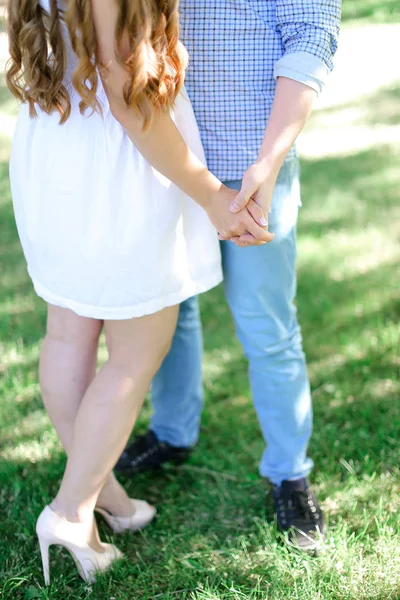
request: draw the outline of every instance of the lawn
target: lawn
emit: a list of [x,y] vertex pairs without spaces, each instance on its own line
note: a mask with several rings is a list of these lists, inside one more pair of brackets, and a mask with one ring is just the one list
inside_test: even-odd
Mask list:
[[[302,159],[303,203],[299,222],[298,304],[314,397],[315,429],[310,450],[316,464],[312,479],[327,515],[329,530],[326,545],[317,557],[290,552],[277,537],[267,486],[258,478],[257,464],[264,446],[251,402],[246,365],[220,288],[201,299],[205,337],[204,373],[206,400],[201,440],[187,466],[167,469],[153,476],[143,475],[123,481],[132,496],[147,498],[159,508],[159,518],[145,532],[117,539],[127,559],[91,587],[80,582],[68,553],[53,551],[51,588],[43,588],[39,551],[34,532],[35,521],[42,507],[53,497],[65,464],[64,455],[44,412],[37,381],[37,363],[45,322],[45,307],[32,290],[19,245],[12,213],[7,170],[8,136],[2,136],[0,172],[0,432],[0,599],[113,600],[400,600],[400,449],[400,265],[400,143],[378,142],[369,147],[346,150],[353,140],[343,140],[343,151],[329,154],[322,146],[319,155]],[[362,99],[357,117],[363,127],[396,127],[400,110],[400,92],[397,83]],[[319,109],[309,127],[322,127],[344,108]],[[146,404],[136,431],[145,431],[151,407]],[[3,114],[13,111],[3,87],[0,94]],[[370,20],[368,1],[356,16]],[[396,10],[395,2],[380,2],[381,10]],[[102,536],[113,540],[101,522]],[[356,6],[345,13],[351,21]]]
[[377,23],[387,23],[395,21],[400,21],[400,9],[398,0],[343,0],[343,8],[342,12],[343,22],[351,21],[355,21],[359,24],[361,20],[365,22],[367,21]]

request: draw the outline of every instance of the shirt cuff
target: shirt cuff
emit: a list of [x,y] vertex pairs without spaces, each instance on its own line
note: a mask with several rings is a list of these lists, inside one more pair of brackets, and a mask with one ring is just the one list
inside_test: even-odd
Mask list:
[[316,91],[318,95],[322,92],[328,78],[330,71],[326,64],[321,60],[310,53],[301,51],[290,53],[285,55],[275,63],[274,70],[274,78],[281,76],[297,81],[310,87]]

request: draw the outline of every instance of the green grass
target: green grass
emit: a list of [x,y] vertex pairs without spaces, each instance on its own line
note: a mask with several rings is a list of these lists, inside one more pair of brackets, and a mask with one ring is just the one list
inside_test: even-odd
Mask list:
[[[205,368],[206,406],[200,443],[188,464],[180,469],[169,469],[153,477],[142,475],[124,482],[130,494],[151,500],[159,509],[159,519],[143,533],[123,536],[117,542],[128,558],[91,587],[80,582],[68,553],[54,551],[52,565],[53,584],[44,590],[34,525],[41,508],[54,496],[66,461],[43,409],[37,379],[37,360],[45,323],[45,306],[34,294],[28,278],[13,219],[5,159],[0,165],[0,580],[0,599],[117,600],[400,600],[400,471],[399,467],[400,397],[400,169],[400,144],[345,155],[303,162],[303,203],[299,227],[299,276],[298,305],[313,390],[315,425],[310,451],[317,465],[312,478],[329,521],[329,532],[325,549],[316,557],[294,553],[281,544],[257,469],[263,445],[249,393],[246,365],[220,288],[202,298],[205,337]],[[400,109],[400,99],[397,86],[362,100],[364,125],[395,125]],[[137,430],[146,429],[150,408],[145,406]],[[102,537],[113,539],[102,523]],[[8,152],[8,140],[4,141],[3,153]]]
[[342,11],[343,22],[352,21],[358,21],[377,23],[383,23],[398,22],[400,19],[400,8],[398,0],[343,0]]

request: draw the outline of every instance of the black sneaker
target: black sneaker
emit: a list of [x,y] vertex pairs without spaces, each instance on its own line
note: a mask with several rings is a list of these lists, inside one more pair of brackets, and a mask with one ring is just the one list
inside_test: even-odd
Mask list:
[[136,437],[133,443],[126,448],[120,457],[115,467],[116,472],[124,474],[128,474],[152,470],[159,468],[165,463],[171,462],[177,465],[186,461],[189,457],[192,450],[191,448],[181,448],[172,446],[168,443],[159,441],[157,437],[153,431],[149,430],[146,434]]
[[309,486],[309,482],[307,478],[302,478],[294,481],[283,481],[280,487],[276,486],[273,487],[273,496],[277,518],[277,525],[279,530],[283,532],[289,531],[288,539],[290,544],[303,550],[315,550],[320,544],[325,533],[326,528],[323,514],[317,499]]

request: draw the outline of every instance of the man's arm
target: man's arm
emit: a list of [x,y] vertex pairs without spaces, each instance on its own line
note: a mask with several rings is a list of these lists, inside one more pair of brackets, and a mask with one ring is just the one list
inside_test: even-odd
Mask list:
[[[242,189],[230,208],[234,212],[244,207],[253,196],[263,209],[265,214],[269,212],[274,188],[279,171],[289,151],[305,124],[311,112],[314,101],[323,88],[333,65],[332,59],[337,47],[341,10],[341,0],[277,0],[277,19],[284,47],[284,55],[275,65],[275,76],[277,80],[276,92],[270,117],[266,129],[262,146],[257,160],[244,175]],[[249,236],[242,236],[243,241],[250,240]]]

